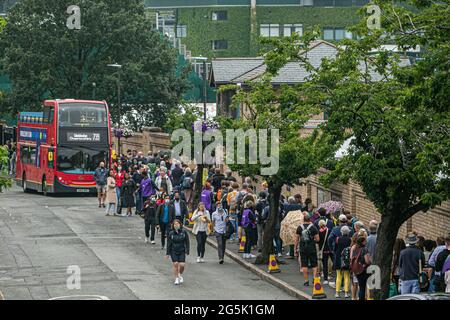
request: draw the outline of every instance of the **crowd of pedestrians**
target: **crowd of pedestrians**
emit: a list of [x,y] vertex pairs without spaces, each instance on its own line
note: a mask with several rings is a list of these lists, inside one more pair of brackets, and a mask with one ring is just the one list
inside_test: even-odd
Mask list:
[[[208,236],[216,238],[219,264],[223,264],[228,241],[239,245],[244,242],[242,259],[254,259],[256,253],[262,250],[265,225],[270,217],[269,200],[267,184],[263,182],[259,185],[247,176],[240,185],[229,169],[223,173],[220,168],[211,168],[202,189],[197,206],[193,207],[195,177],[198,173],[185,164],[171,159],[167,154],[151,153],[144,157],[143,152],[129,151],[117,158],[111,170],[105,169],[105,163],[101,162],[94,175],[97,186],[99,207],[106,208],[106,215],[117,215],[128,217],[139,214],[144,219],[145,242],[156,245],[156,232],[160,233],[161,248],[166,251],[166,256],[172,260],[174,283],[178,285],[184,282],[182,275],[185,268],[186,257],[190,252],[189,238],[185,226],[191,226],[196,242],[196,263],[205,263],[205,250]],[[334,288],[336,298],[366,299],[372,294],[366,287],[369,276],[367,269],[375,260],[377,242],[378,222],[373,220],[366,226],[348,211],[331,214],[323,208],[316,209],[309,198],[303,201],[300,194],[286,198],[282,195],[279,205],[279,216],[275,218],[274,253],[278,258],[298,259],[304,287],[310,286],[310,271],[314,277],[321,277],[323,284]],[[450,249],[450,234],[435,241],[427,240],[411,232],[405,239],[397,239],[394,247],[392,270],[392,289],[399,294],[448,291],[450,278],[448,253]],[[281,222],[292,210],[302,215],[302,224],[298,226],[294,245],[285,246],[280,236]]]

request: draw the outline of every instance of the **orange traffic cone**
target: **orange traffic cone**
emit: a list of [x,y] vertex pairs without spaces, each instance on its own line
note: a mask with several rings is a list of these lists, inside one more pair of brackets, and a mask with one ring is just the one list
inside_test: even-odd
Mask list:
[[320,277],[316,277],[314,278],[313,293],[312,298],[315,299],[323,299],[327,297],[322,286],[320,281]]
[[241,239],[238,253],[243,253],[244,251],[245,244],[246,242],[246,237],[244,234]]
[[269,256],[268,272],[271,273],[276,273],[280,272],[280,271],[277,260],[276,259],[275,254],[274,256],[273,254]]

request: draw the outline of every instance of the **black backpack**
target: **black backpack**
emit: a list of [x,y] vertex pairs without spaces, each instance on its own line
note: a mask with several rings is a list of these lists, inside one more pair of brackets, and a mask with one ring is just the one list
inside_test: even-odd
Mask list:
[[341,269],[345,270],[349,270],[350,268],[351,259],[350,254],[351,248],[349,247],[346,248],[345,247],[341,253]]
[[182,188],[185,189],[191,189],[192,185],[192,178],[190,177],[185,177],[182,182]]
[[226,233],[225,235],[227,240],[231,238],[231,237],[235,232],[235,228],[232,222],[230,221],[228,221],[226,225]]

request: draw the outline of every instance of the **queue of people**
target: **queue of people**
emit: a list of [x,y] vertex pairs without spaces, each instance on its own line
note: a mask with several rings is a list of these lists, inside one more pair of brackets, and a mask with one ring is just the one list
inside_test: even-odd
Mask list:
[[[184,226],[193,225],[192,230],[196,240],[196,263],[205,263],[206,244],[208,236],[216,238],[219,264],[223,264],[228,241],[239,245],[245,235],[245,242],[242,259],[252,259],[256,257],[254,253],[261,252],[263,243],[264,229],[270,215],[267,183],[263,183],[257,188],[253,180],[247,176],[240,185],[229,169],[222,175],[220,168],[211,168],[202,189],[198,205],[193,209],[194,187],[196,171],[184,164],[165,156],[149,153],[148,157],[144,157],[142,152],[128,152],[118,158],[110,171],[101,162],[94,175],[97,186],[99,207],[106,208],[106,215],[119,215],[129,217],[135,214],[144,218],[145,243],[156,245],[156,232],[160,233],[161,248],[172,261],[174,284],[178,285],[184,283],[183,274],[187,257],[190,253],[189,237]],[[279,258],[298,259],[304,286],[309,286],[309,273],[324,280],[323,284],[335,288],[335,297],[356,300],[366,300],[371,293],[367,290],[368,268],[375,260],[377,242],[378,222],[373,220],[366,226],[348,211],[332,215],[323,208],[316,209],[309,198],[303,202],[300,194],[286,198],[281,196],[279,207],[279,216],[275,219],[274,254]],[[417,293],[421,291],[442,292],[449,289],[449,266],[450,234],[433,242],[411,232],[405,239],[397,239],[393,252],[392,285],[400,294]],[[281,223],[290,211],[301,211],[303,223],[297,228],[295,245],[284,246],[280,236]]]

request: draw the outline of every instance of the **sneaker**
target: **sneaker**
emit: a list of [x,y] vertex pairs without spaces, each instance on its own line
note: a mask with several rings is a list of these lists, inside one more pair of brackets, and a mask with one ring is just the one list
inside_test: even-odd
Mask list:
[[101,208],[102,206],[100,203],[98,207]]
[[282,257],[282,253],[278,253],[279,254],[277,255],[280,259]]
[[105,204],[102,204],[102,207],[105,208],[106,208]]
[[145,239],[145,243],[148,243],[149,241],[147,237]]
[[180,282],[179,278],[176,278],[174,284],[175,285],[179,285],[180,283]]
[[200,256],[199,258],[198,256],[196,262],[198,263],[202,262],[200,260]]
[[340,298],[340,296],[339,292],[336,292],[335,297],[336,298]]
[[243,259],[247,259],[248,258],[248,254],[245,254],[245,252],[242,256]]
[[309,286],[309,281],[305,281],[304,284],[304,286]]
[[224,260],[222,258],[220,261],[219,259],[219,264],[223,264],[224,262]]
[[202,263],[206,262],[205,261],[204,258],[201,258],[200,261]]
[[344,298],[350,298],[350,295],[347,293],[345,293]]
[[329,284],[328,280],[324,280],[323,285],[328,285]]
[[181,284],[184,282],[184,281],[183,277],[180,275],[178,277],[180,285]]
[[109,212],[108,214],[107,212],[106,216],[110,216]]
[[252,254],[248,254],[247,258],[249,259],[256,258],[256,256]]
[[152,240],[151,243],[153,246],[155,243],[155,241]]

